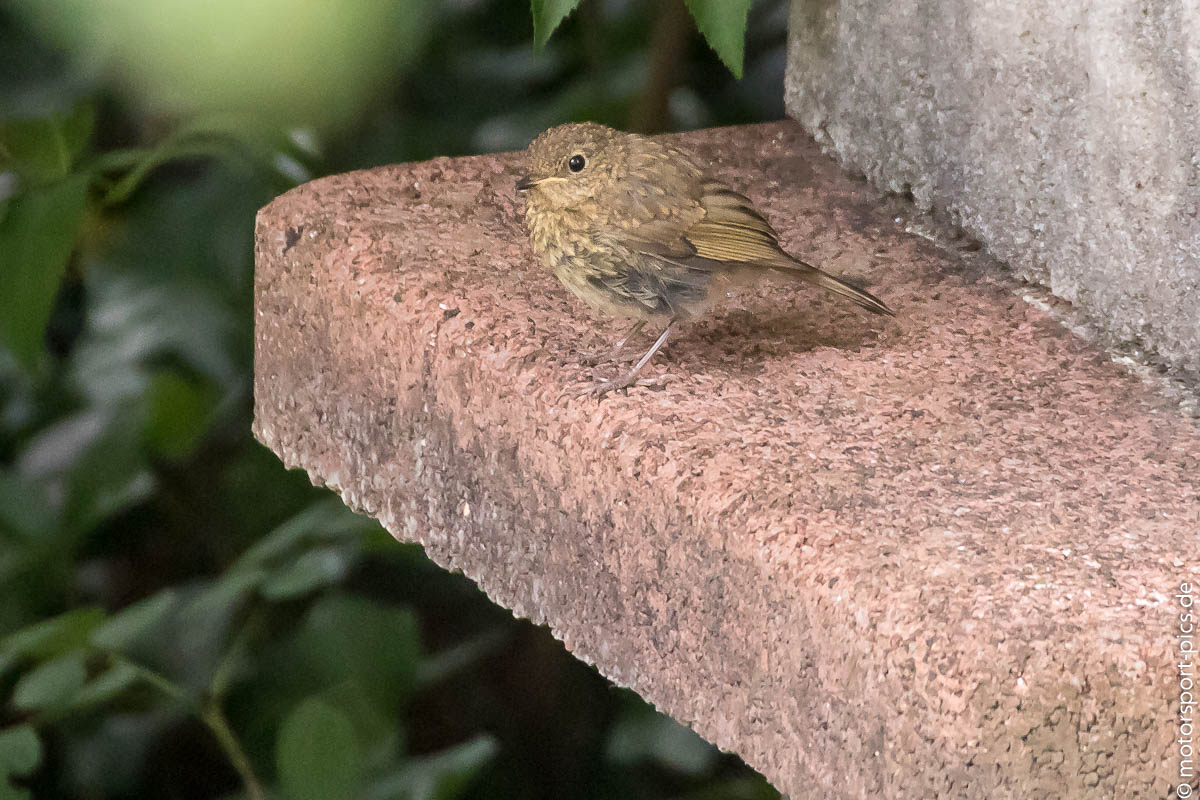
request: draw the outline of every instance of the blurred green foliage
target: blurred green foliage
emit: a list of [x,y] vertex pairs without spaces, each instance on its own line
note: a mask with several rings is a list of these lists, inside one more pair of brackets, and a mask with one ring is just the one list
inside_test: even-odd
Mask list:
[[250,438],[253,213],[277,193],[319,174],[389,162],[519,147],[550,124],[578,118],[649,129],[675,129],[779,117],[786,2],[762,2],[751,12],[745,37],[712,4],[688,2],[700,28],[727,61],[732,40],[745,44],[745,78],[737,84],[697,33],[680,1],[587,0],[535,56],[530,6],[498,0],[367,0],[197,4],[173,0],[12,0],[0,8],[0,798],[286,797],[291,798],[775,798],[759,776],[569,657],[547,632],[492,606],[468,580],[444,572],[281,464]]
[[340,0],[336,3],[288,0],[208,0],[202,3],[185,0],[18,0],[15,4],[24,19],[48,41],[82,57],[142,107],[178,118],[224,112],[252,113],[260,124],[286,124],[300,119],[325,127],[342,125],[370,99],[372,83],[381,75],[394,74],[418,57],[434,20],[434,0]]

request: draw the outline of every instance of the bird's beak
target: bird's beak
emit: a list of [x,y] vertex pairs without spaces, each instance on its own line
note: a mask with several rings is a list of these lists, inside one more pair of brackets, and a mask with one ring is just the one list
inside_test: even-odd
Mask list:
[[533,178],[526,176],[517,181],[516,188],[519,191],[525,191],[543,184],[563,182],[567,179],[557,176],[549,176],[537,178]]

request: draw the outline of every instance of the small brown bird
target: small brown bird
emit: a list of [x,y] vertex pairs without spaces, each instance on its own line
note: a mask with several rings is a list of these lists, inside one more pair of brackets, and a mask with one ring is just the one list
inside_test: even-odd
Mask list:
[[529,174],[518,182],[517,189],[527,193],[526,217],[534,253],[577,297],[606,314],[637,320],[633,328],[614,346],[617,351],[651,319],[668,323],[654,344],[626,375],[589,387],[581,393],[599,394],[636,384],[641,370],[665,342],[679,320],[701,315],[735,283],[766,277],[799,279],[844,296],[873,313],[895,316],[880,299],[784,252],[775,231],[746,197],[710,175],[686,151],[663,142],[590,123],[561,125],[544,132],[529,145]]

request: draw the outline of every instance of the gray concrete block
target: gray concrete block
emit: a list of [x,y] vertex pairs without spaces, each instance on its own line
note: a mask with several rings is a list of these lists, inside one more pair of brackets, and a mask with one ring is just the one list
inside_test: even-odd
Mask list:
[[891,191],[910,192],[921,209],[942,211],[1024,278],[1038,281],[1088,313],[1100,326],[1118,338],[1143,345],[1180,370],[1200,374],[1200,1],[1088,2],[1052,0],[792,0],[786,92],[787,109],[846,164]]

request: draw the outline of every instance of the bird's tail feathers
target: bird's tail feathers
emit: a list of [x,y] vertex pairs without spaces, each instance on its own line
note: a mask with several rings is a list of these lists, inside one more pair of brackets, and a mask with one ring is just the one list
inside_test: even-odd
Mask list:
[[775,271],[790,278],[800,279],[847,298],[863,308],[873,313],[895,317],[894,312],[881,300],[865,290],[799,260],[791,262],[771,265]]

